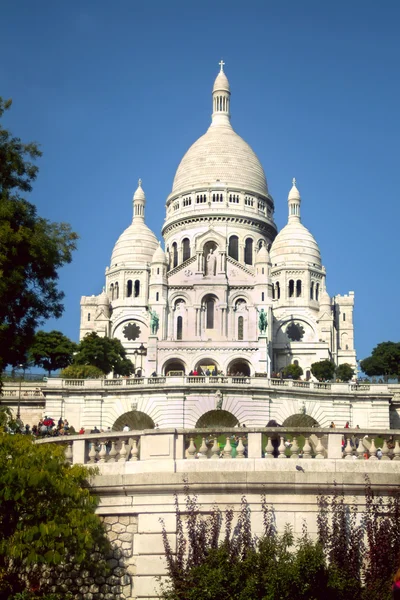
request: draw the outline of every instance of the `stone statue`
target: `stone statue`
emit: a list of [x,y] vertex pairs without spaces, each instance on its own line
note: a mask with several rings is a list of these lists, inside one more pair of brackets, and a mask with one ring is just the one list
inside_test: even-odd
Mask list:
[[214,276],[216,273],[216,255],[214,254],[214,250],[211,248],[207,256],[207,263],[206,274],[209,275]]
[[151,333],[152,335],[156,335],[158,331],[159,325],[159,318],[158,314],[154,311],[150,309],[149,308],[150,320],[150,325]]
[[259,316],[258,323],[259,331],[261,334],[266,333],[267,329],[267,317],[265,312],[263,308],[260,311],[256,310],[259,312]]

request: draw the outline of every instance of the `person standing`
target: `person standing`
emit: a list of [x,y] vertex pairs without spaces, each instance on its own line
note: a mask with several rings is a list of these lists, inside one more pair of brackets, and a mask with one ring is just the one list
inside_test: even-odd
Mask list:
[[398,569],[393,579],[392,590],[392,599],[395,600],[400,600],[400,569]]

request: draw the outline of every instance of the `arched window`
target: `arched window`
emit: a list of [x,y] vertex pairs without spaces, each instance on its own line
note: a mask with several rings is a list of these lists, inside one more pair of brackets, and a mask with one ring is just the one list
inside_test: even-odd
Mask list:
[[244,339],[244,321],[243,316],[239,316],[238,319],[238,340],[241,341]]
[[296,283],[296,297],[300,297],[301,295],[302,288],[302,284],[301,280],[297,280]]
[[91,319],[91,315],[89,312],[87,316],[88,316],[88,319],[86,320],[90,321]]
[[173,261],[173,268],[175,268],[178,264],[178,253],[177,244],[175,241],[172,245]]
[[157,271],[157,275],[161,274],[160,273],[160,269],[158,266]]
[[212,298],[208,298],[206,301],[206,329],[213,329],[214,327],[214,314],[215,300]]
[[229,238],[228,253],[229,256],[236,260],[238,260],[238,236],[234,235]]
[[272,289],[272,299],[275,299],[275,287],[273,284]]
[[119,285],[117,281],[115,284],[115,299],[118,299],[119,297]]
[[294,280],[290,280],[289,283],[288,290],[288,294],[289,298],[293,297],[294,295]]
[[280,299],[280,286],[279,282],[276,282],[276,298],[279,299]]
[[127,282],[127,288],[126,295],[127,297],[131,297],[132,295],[132,282],[133,281],[129,280]]
[[156,301],[159,301],[159,292],[156,292]]
[[137,297],[140,295],[140,282],[139,280],[135,280],[134,289],[134,296]]
[[264,301],[265,297],[265,293],[263,291],[261,294],[261,301]]
[[346,321],[346,315],[347,314],[343,313],[343,321]]
[[310,287],[310,300],[313,300],[314,298],[314,283],[312,280]]
[[253,241],[251,238],[247,238],[245,242],[245,246],[244,259],[245,264],[252,265],[253,263]]
[[178,340],[182,340],[183,324],[183,320],[182,316],[178,316],[177,319],[177,330],[176,339]]
[[189,259],[190,257],[190,242],[188,238],[185,238],[182,242],[182,260],[185,261]]
[[317,283],[316,285],[315,294],[315,298],[317,302],[319,299],[319,283]]
[[111,300],[114,300],[114,284],[111,284],[109,289],[111,298]]

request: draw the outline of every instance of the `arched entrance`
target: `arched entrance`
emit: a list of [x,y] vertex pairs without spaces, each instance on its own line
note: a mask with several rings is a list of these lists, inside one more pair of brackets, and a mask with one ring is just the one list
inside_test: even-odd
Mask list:
[[232,376],[245,376],[249,377],[251,374],[250,365],[247,360],[241,359],[235,359],[228,365],[228,369],[227,373]]
[[308,415],[304,414],[297,414],[289,416],[283,423],[282,426],[287,427],[308,427],[306,428],[315,427],[319,427],[319,423],[312,417]]
[[152,419],[146,414],[140,411],[130,411],[120,416],[115,422],[112,428],[113,431],[122,431],[124,426],[127,425],[132,430],[154,429],[155,425]]
[[178,359],[170,359],[164,366],[164,374],[168,376],[183,376],[185,373],[185,369],[186,369],[185,365],[182,360]]
[[217,374],[219,370],[219,365],[217,364],[215,360],[208,358],[204,358],[197,362],[196,369],[199,375],[204,375],[204,376],[208,374],[213,375],[216,370]]
[[234,427],[239,424],[238,419],[231,413],[227,411],[223,410],[211,410],[204,414],[200,417],[196,424],[196,428],[204,428],[208,427],[212,428],[223,427]]

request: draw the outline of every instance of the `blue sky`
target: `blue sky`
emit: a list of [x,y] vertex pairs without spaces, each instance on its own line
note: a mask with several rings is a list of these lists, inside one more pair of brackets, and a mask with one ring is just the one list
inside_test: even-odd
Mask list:
[[40,173],[30,197],[41,215],[53,220],[70,222],[81,238],[72,264],[60,271],[60,284],[66,295],[64,317],[46,324],[47,329],[58,328],[73,339],[78,340],[80,295],[100,294],[114,242],[131,221],[132,195],[141,176],[147,199],[147,223],[160,238],[166,198],[170,192],[175,171],[186,150],[209,127],[211,109],[211,89],[222,56],[232,89],[231,111],[233,127],[253,148],[263,165],[275,204],[275,220],[280,229],[287,221],[287,195],[294,175],[302,196],[302,220],[320,245],[330,295],[355,291],[355,333],[358,358],[365,358],[379,341],[400,340],[400,324],[395,318],[400,290],[398,271],[399,220],[399,155],[400,39],[398,33],[400,3],[393,0],[378,1],[217,1],[135,0],[93,1],[3,0],[0,73],[0,95],[14,100],[5,124],[25,141],[39,141],[44,154],[40,162]]

